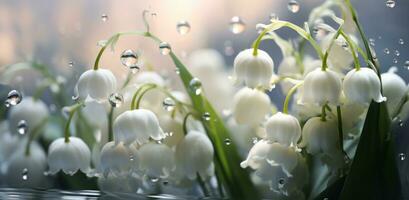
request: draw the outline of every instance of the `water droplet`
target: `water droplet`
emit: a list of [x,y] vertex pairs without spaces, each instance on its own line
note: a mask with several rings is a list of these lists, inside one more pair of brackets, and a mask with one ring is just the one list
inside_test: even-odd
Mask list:
[[403,38],[399,39],[399,44],[402,45],[404,44],[404,40],[402,39]]
[[384,51],[384,53],[388,55],[389,53],[390,55],[390,52],[388,48],[385,48]]
[[371,46],[375,46],[375,39],[371,38],[369,38],[369,43]]
[[149,177],[149,180],[153,183],[157,183],[159,180],[159,178],[157,177]]
[[121,55],[120,60],[122,64],[123,65],[131,70],[132,73],[136,73],[139,71],[138,60],[139,57],[138,57],[137,53],[130,49],[123,51]]
[[107,43],[107,40],[101,40],[97,42],[97,46],[101,47],[105,47]]
[[196,78],[195,78],[191,79],[191,80],[189,84],[190,90],[196,95],[200,95],[202,92],[202,84],[200,80],[201,79]]
[[178,22],[176,26],[177,30],[177,31],[180,35],[184,35],[188,33],[190,31],[191,27],[189,23],[189,22],[186,21],[186,20],[182,20]]
[[399,160],[402,161],[404,161],[406,159],[406,155],[404,153],[401,153],[397,156],[399,156]]
[[165,111],[169,111],[169,112],[174,110],[175,108],[176,103],[175,102],[172,98],[168,97],[164,99],[162,103],[163,104],[163,108]]
[[175,71],[176,74],[180,74],[180,72],[179,68],[176,68]]
[[106,22],[108,19],[108,15],[106,14],[102,14],[101,16],[101,20],[104,22]]
[[392,60],[394,64],[397,64],[398,62],[397,58],[393,58],[393,60]]
[[257,137],[253,137],[252,139],[252,143],[255,144],[258,142],[258,138]]
[[278,189],[283,189],[285,182],[284,178],[280,178],[278,181]]
[[79,95],[74,95],[70,98],[74,101],[77,102],[79,99]]
[[404,65],[409,71],[409,60],[406,60],[404,64]]
[[28,130],[28,126],[26,121],[24,120],[20,120],[17,125],[17,131],[20,135],[24,135],[26,134]]
[[395,54],[396,56],[400,56],[400,52],[397,50],[395,50]]
[[231,143],[231,139],[227,138],[225,138],[224,142],[226,145],[230,145]]
[[130,154],[129,159],[131,162],[134,161],[134,157],[135,156],[131,155]]
[[73,61],[69,61],[68,65],[70,66],[68,67],[73,67],[74,66],[74,62]]
[[398,124],[401,128],[403,125],[403,120],[399,119]]
[[235,52],[231,41],[227,40],[229,41],[225,41],[224,44],[224,52],[226,56],[232,56],[234,53]]
[[279,20],[279,18],[277,14],[275,13],[271,13],[269,16],[270,20]]
[[386,2],[386,6],[390,8],[394,8],[396,4],[397,3],[393,0],[387,0]]
[[288,10],[293,13],[295,13],[299,12],[300,8],[300,6],[298,2],[299,1],[294,0],[290,0],[288,4]]
[[22,172],[22,179],[23,181],[27,181],[28,179],[28,169],[26,168],[24,168]]
[[109,97],[109,103],[110,103],[112,107],[120,107],[122,105],[123,101],[123,95],[118,93],[112,93]]
[[232,17],[229,24],[230,26],[230,31],[234,34],[238,34],[242,33],[245,29],[245,24],[239,16],[235,16],[233,17]]
[[202,117],[204,119],[202,120],[209,121],[211,118],[211,116],[209,112],[205,112]]
[[169,183],[169,181],[165,180],[163,180],[162,183],[164,185],[168,185]]
[[159,45],[160,53],[163,55],[167,55],[169,54],[171,50],[171,46],[166,42],[161,42]]
[[45,176],[50,176],[52,174],[48,171],[44,171],[43,174]]
[[22,95],[16,90],[12,90],[8,93],[7,98],[4,103],[6,107],[14,106],[18,104],[22,101]]

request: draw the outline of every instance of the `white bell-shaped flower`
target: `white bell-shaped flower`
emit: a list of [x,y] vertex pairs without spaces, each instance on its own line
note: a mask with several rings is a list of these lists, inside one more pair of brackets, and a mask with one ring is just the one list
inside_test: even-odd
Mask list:
[[308,120],[305,124],[302,131],[303,137],[302,141],[301,146],[306,147],[307,152],[311,154],[317,154],[322,153],[327,154],[331,154],[340,150],[339,145],[339,141],[338,130],[336,121],[331,119],[323,121],[320,117],[313,117]]
[[337,73],[329,69],[327,69],[324,71],[320,69],[316,69],[306,75],[303,86],[301,103],[312,104],[321,106],[327,103],[334,105],[338,105],[340,100],[342,85],[341,79]]
[[388,108],[388,111],[390,115],[394,114],[397,110],[404,96],[407,95],[408,88],[404,80],[397,74],[394,72],[398,69],[394,68],[391,68],[388,72],[381,75],[382,83],[383,94],[387,99],[386,103]]
[[236,57],[234,61],[234,71],[235,79],[239,82],[244,82],[246,86],[253,88],[259,86],[266,88],[270,88],[270,80],[273,74],[274,67],[274,63],[272,59],[266,52],[262,50],[258,50],[258,54],[253,56],[253,49],[247,49],[240,52]]
[[376,102],[381,102],[386,100],[386,98],[382,96],[381,91],[381,86],[380,81],[376,73],[372,69],[366,68],[362,68],[358,70],[353,69],[347,73],[343,81],[343,90],[346,97],[350,102],[365,104],[369,104],[373,100]]
[[128,173],[138,169],[139,159],[138,151],[134,145],[125,146],[123,143],[116,143],[112,141],[105,144],[102,149],[100,153],[100,162],[99,169],[104,175],[108,175],[110,172],[115,174]]
[[148,142],[150,137],[155,140],[160,140],[166,137],[163,131],[159,125],[159,122],[156,116],[152,111],[144,109],[137,109],[135,110],[127,111],[118,116],[115,120],[113,125],[114,133],[114,140],[117,142],[122,142],[127,145],[135,141],[140,144]]
[[301,136],[301,127],[299,123],[298,119],[291,115],[279,112],[269,118],[266,123],[266,139],[280,143],[280,144],[288,146],[297,144],[297,143]]
[[256,124],[260,123],[264,120],[266,115],[270,112],[271,107],[270,100],[267,94],[258,90],[245,87],[238,91],[235,95],[233,99],[233,115],[237,123],[242,124]]
[[192,129],[178,145],[176,149],[175,155],[176,159],[176,165],[177,169],[182,171],[189,179],[195,180],[198,172],[202,177],[210,177],[214,174],[207,174],[209,171],[209,167],[213,167],[212,163],[213,161],[214,151],[213,146],[211,142],[207,136],[203,133],[193,130]]
[[9,131],[13,134],[20,134],[18,126],[24,120],[27,127],[27,132],[23,133],[28,133],[32,130],[36,128],[49,116],[49,112],[47,107],[45,103],[39,99],[35,99],[31,97],[24,97],[22,101],[18,105],[14,106],[10,109],[9,116]]
[[18,147],[7,163],[5,181],[9,187],[27,187],[31,188],[42,187],[46,187],[48,182],[46,177],[44,175],[47,165],[45,152],[38,143],[34,142],[30,143],[30,149],[29,154],[25,154],[25,145],[27,141],[26,138],[20,145],[14,147]]
[[174,153],[171,148],[164,144],[151,143],[147,143],[140,147],[139,151],[140,161],[140,168],[148,177],[157,178],[164,178],[168,177],[170,173],[175,167],[175,162]]
[[217,51],[213,49],[199,49],[201,50],[197,50],[190,53],[188,59],[188,63],[189,69],[193,75],[193,76],[199,78],[202,82],[207,82],[207,80],[212,79],[212,76],[222,71],[225,65],[225,62],[223,56]]
[[75,137],[69,137],[69,141],[66,143],[64,138],[60,138],[53,141],[49,147],[48,152],[48,160],[49,170],[51,174],[54,174],[61,170],[65,173],[71,175],[75,174],[79,170],[85,173],[89,172],[90,168],[91,157],[91,153],[89,147],[84,143],[82,139]]
[[106,69],[101,69],[95,70],[91,69],[84,72],[79,78],[77,83],[75,87],[75,91],[76,91],[79,98],[85,100],[89,95],[89,97],[98,101],[106,100],[116,89],[117,85],[116,79],[112,72]]
[[[339,71],[343,70],[348,69],[352,66],[353,58],[351,51],[347,48],[349,48],[348,44],[345,39],[341,36],[335,40],[334,44],[331,48],[330,53],[328,56],[328,61],[330,66],[333,67]],[[326,35],[320,42],[320,46],[326,51],[329,47],[332,41],[335,34],[335,32]],[[350,35],[351,39],[356,43],[357,39],[352,35]]]

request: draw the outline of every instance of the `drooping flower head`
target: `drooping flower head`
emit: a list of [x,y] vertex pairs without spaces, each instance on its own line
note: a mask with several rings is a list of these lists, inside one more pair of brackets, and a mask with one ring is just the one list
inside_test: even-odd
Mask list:
[[245,87],[240,90],[236,94],[233,99],[233,115],[237,123],[242,124],[253,124],[251,125],[257,124],[263,121],[265,117],[270,111],[271,106],[270,101],[268,95],[258,90]]
[[92,70],[92,69],[84,72],[80,77],[75,87],[75,91],[77,92],[79,98],[84,100],[88,97],[100,101],[108,99],[109,95],[113,93],[117,86],[117,82],[115,77],[112,72],[106,69],[102,69]]
[[301,135],[301,127],[298,121],[298,119],[291,115],[279,112],[269,118],[266,123],[266,134],[267,132],[266,138],[272,141],[275,141],[281,144],[286,145],[288,146],[297,144],[298,141]]

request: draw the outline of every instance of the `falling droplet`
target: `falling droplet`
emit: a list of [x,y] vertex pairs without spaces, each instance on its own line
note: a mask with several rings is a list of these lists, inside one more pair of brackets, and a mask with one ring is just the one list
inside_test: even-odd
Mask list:
[[386,6],[390,8],[394,8],[396,4],[397,3],[393,0],[387,0],[386,2]]
[[28,126],[26,121],[24,120],[20,120],[17,125],[17,131],[20,135],[24,135],[26,134],[28,130]]
[[109,103],[112,105],[110,106],[117,108],[115,107],[120,107],[122,105],[123,101],[123,95],[118,93],[112,93],[109,97]]
[[193,78],[189,83],[190,90],[196,95],[200,95],[202,92],[202,84],[200,80],[201,79],[196,78]]
[[404,40],[402,39],[403,38],[399,39],[399,44],[402,45],[404,44]]
[[172,98],[168,97],[164,99],[162,103],[163,107],[163,108],[165,111],[169,111],[169,112],[174,110],[175,108],[176,103],[175,102]]
[[234,34],[238,34],[242,33],[245,29],[245,24],[239,16],[234,16],[233,18],[232,16],[230,23],[229,22],[230,27],[230,31]]
[[299,12],[300,8],[300,6],[298,2],[299,1],[294,0],[290,0],[292,1],[289,1],[288,6],[288,10],[293,13],[295,13]]
[[227,138],[224,140],[224,143],[229,146],[231,143],[231,139]]
[[184,35],[188,33],[190,31],[191,27],[188,21],[184,20],[182,20],[178,22],[176,26],[177,30],[177,31],[180,35]]
[[22,172],[22,179],[23,181],[27,181],[28,179],[28,169],[26,168],[24,168]]
[[390,52],[388,48],[385,48],[384,51],[384,53],[388,55],[389,53],[390,55]]
[[106,22],[108,19],[108,15],[106,14],[102,14],[101,16],[101,20],[104,22]]
[[121,55],[120,60],[122,64],[123,65],[131,70],[132,73],[135,73],[139,71],[138,60],[139,57],[138,57],[137,53],[130,49],[123,51]]
[[205,112],[202,117],[204,119],[202,120],[209,121],[211,118],[211,116],[209,112]]
[[375,46],[375,39],[371,38],[370,37],[369,42],[371,46]]
[[400,56],[400,52],[397,50],[395,50],[395,54],[396,56]]
[[404,161],[406,159],[406,155],[404,153],[400,153],[399,155],[399,159],[400,161]]
[[226,56],[232,56],[234,53],[235,52],[231,41],[227,40],[229,41],[225,41],[224,44],[224,52]]
[[73,67],[74,66],[74,62],[72,61],[71,61],[68,63],[69,67]]
[[7,98],[4,103],[6,107],[14,106],[18,104],[22,101],[22,95],[16,90],[12,90],[8,93]]
[[160,53],[163,55],[167,55],[169,54],[171,50],[171,46],[166,42],[161,42],[159,45]]
[[393,63],[395,64],[399,63],[398,62],[397,58],[393,58]]

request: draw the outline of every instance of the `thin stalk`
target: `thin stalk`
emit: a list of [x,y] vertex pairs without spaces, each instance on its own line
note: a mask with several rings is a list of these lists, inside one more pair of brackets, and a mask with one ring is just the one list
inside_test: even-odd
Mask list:
[[157,87],[155,86],[157,85],[151,85],[153,86],[145,87],[147,88],[143,91],[141,93],[139,97],[136,102],[136,104],[134,108],[135,109],[139,109],[140,105],[140,103],[144,95],[149,91]]
[[192,115],[193,117],[193,113],[190,112],[186,114],[183,120],[183,131],[184,135],[187,135],[188,132],[187,127],[187,123],[188,117]]
[[205,183],[201,177],[199,173],[197,173],[197,180],[202,190],[205,197],[208,197],[210,194],[205,184]]
[[108,142],[113,141],[113,120],[114,108],[112,105],[108,114]]
[[225,196],[223,189],[223,187],[219,172],[219,171],[216,170],[215,174],[217,182],[218,190],[218,192],[221,198],[224,198]]
[[70,134],[69,130],[70,124],[74,115],[78,109],[79,108],[84,104],[81,103],[79,103],[75,105],[70,112],[68,119],[66,123],[64,131],[65,143],[67,143],[71,140],[69,140]]
[[342,118],[341,107],[339,106],[337,106],[337,114],[338,126],[339,142],[340,148],[343,152],[344,151],[343,136],[343,131]]
[[304,83],[302,82],[301,82],[297,84],[292,87],[289,91],[285,99],[283,107],[283,113],[288,114],[288,112],[289,102],[292,95],[294,94],[298,87],[299,87]]
[[131,110],[135,109],[135,105],[136,105],[137,98],[140,92],[142,92],[142,90],[146,87],[150,86],[154,86],[156,84],[150,83],[142,85],[138,88],[138,89],[134,94],[132,98],[131,104],[131,108],[130,108]]
[[29,135],[25,148],[25,155],[28,156],[30,155],[30,145],[32,141],[37,135],[40,131],[43,126],[47,123],[48,119],[49,118],[45,118],[42,122],[33,129]]
[[264,35],[268,32],[270,31],[266,28],[259,34],[259,35],[255,41],[252,46],[253,46],[253,56],[257,56],[258,54],[258,48],[261,42]]
[[344,38],[347,42],[350,47],[351,51],[354,61],[355,69],[358,70],[362,67],[361,66],[355,50],[355,45],[352,40],[345,32],[341,30],[340,33]]
[[340,27],[334,35],[328,48],[325,53],[323,60],[322,58],[322,63],[321,70],[324,71],[326,70],[328,66],[327,63],[328,57],[333,45],[334,45],[335,40],[337,39],[340,34],[342,30],[341,28],[343,27]]
[[326,104],[322,106],[321,111],[321,121],[326,121],[326,105],[325,107]]

